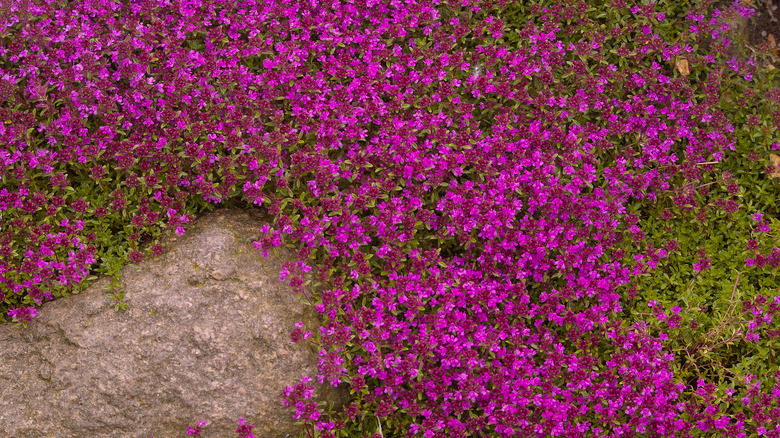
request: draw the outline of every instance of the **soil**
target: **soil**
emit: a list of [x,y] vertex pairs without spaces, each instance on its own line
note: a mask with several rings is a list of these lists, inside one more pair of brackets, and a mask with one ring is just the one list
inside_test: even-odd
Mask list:
[[[754,14],[748,19],[738,19],[737,30],[742,36],[736,40],[732,40],[734,49],[728,53],[737,53],[737,45],[741,45],[749,49],[744,53],[747,55],[758,50],[760,46],[767,44],[773,58],[766,60],[775,67],[780,67],[780,57],[778,51],[778,43],[780,43],[780,0],[749,0],[750,5],[755,9]],[[723,10],[732,4],[732,1],[725,1],[719,3],[719,8]]]
[[747,31],[747,44],[752,47],[756,47],[765,42],[770,43],[770,48],[775,56],[778,56],[778,46],[777,44],[780,40],[780,1],[776,0],[754,0],[757,11],[749,20]]
[[[757,63],[759,69],[770,68],[768,69],[780,68],[780,56],[778,49],[780,42],[780,0],[738,0],[749,4],[754,10],[753,15],[747,19],[737,16],[734,29],[737,33],[730,36],[731,46],[727,52],[729,56],[741,58],[746,61],[752,54],[758,52],[765,44],[770,52],[770,57]],[[725,11],[731,7],[735,0],[720,0],[713,5],[721,11]]]

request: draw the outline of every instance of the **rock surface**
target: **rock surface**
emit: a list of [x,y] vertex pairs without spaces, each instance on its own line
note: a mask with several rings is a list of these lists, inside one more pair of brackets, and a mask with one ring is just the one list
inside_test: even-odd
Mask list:
[[[189,225],[186,234],[170,239],[162,256],[134,265],[129,264],[122,269],[122,284],[128,309],[115,312],[107,295],[109,279],[103,277],[81,293],[45,304],[27,328],[0,323],[0,437],[18,438],[151,437],[160,438],[185,437],[187,426],[206,418],[210,423],[201,431],[200,437],[235,437],[236,422],[242,415],[253,428],[256,438],[296,436],[301,432],[292,419],[293,409],[281,407],[281,391],[287,386],[300,382],[302,375],[317,375],[317,354],[311,347],[290,342],[290,333],[299,319],[310,332],[320,325],[315,311],[302,303],[289,287],[277,279],[282,263],[295,257],[291,251],[270,252],[266,260],[251,242],[259,238],[262,224],[271,221],[257,210],[224,209],[206,213]],[[343,406],[349,393],[328,386],[317,388],[324,398]]]

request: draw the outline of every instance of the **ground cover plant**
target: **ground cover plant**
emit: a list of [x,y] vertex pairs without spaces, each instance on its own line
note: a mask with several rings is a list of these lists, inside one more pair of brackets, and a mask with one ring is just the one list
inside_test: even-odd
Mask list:
[[[320,374],[288,389],[280,400],[293,408],[308,437],[611,436],[779,436],[780,388],[774,354],[778,250],[773,150],[780,149],[780,90],[765,53],[729,59],[730,19],[751,14],[750,4],[741,0],[724,12],[710,2],[546,1],[187,2],[13,1],[0,5],[0,174],[0,310],[14,322],[28,324],[46,300],[64,297],[102,275],[112,276],[117,310],[124,308],[118,277],[122,265],[160,254],[162,236],[185,232],[187,221],[218,204],[268,209],[277,219],[256,244],[260,252],[288,244],[301,258],[280,272],[324,316],[321,333],[292,332],[294,342],[313,342],[320,349]],[[354,402],[340,413],[312,402],[313,382],[350,384]],[[251,436],[251,426],[241,421],[237,433]],[[203,422],[187,432],[199,435]]]

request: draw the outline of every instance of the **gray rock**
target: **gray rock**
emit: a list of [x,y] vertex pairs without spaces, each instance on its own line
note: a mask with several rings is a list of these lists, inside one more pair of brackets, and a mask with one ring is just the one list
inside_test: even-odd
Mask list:
[[[122,268],[122,284],[128,309],[115,312],[108,294],[109,278],[101,278],[80,294],[46,303],[27,328],[0,323],[0,437],[27,438],[142,437],[169,438],[186,436],[186,427],[206,418],[210,423],[200,432],[202,437],[235,437],[236,422],[240,416],[255,426],[253,432],[257,438],[296,436],[301,432],[292,419],[293,408],[281,407],[281,393],[286,386],[298,383],[303,375],[317,375],[317,355],[313,348],[291,342],[290,335],[296,321],[303,320],[307,330],[316,332],[319,322],[316,311],[299,300],[290,287],[277,280],[282,261],[295,259],[288,249],[266,259],[253,246],[262,225],[270,220],[257,210],[223,210],[210,211],[191,223],[184,235],[171,238],[162,257]],[[317,390],[340,407],[347,401],[348,393],[342,387],[334,388],[326,384]]]

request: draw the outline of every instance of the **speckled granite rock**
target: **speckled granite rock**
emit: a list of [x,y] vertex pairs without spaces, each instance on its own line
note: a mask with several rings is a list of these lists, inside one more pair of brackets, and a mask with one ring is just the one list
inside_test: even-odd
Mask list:
[[[25,328],[0,323],[0,437],[26,438],[143,437],[168,438],[186,436],[186,428],[205,418],[210,422],[201,433],[202,437],[235,437],[236,421],[241,416],[255,426],[253,432],[257,438],[297,436],[299,431],[292,418],[292,410],[281,407],[281,391],[288,385],[298,383],[303,375],[316,375],[317,354],[312,348],[290,342],[290,334],[296,322],[302,319],[310,332],[318,326],[316,311],[302,304],[292,290],[277,279],[282,262],[295,256],[289,250],[265,259],[253,246],[262,224],[270,220],[259,212],[234,209],[209,212],[193,222],[183,236],[173,236],[162,257],[126,267],[122,270],[122,284],[129,309],[115,312],[107,295],[108,278],[102,278],[81,293],[45,304],[36,319]],[[323,397],[340,405],[346,401],[347,392],[323,386]]]

